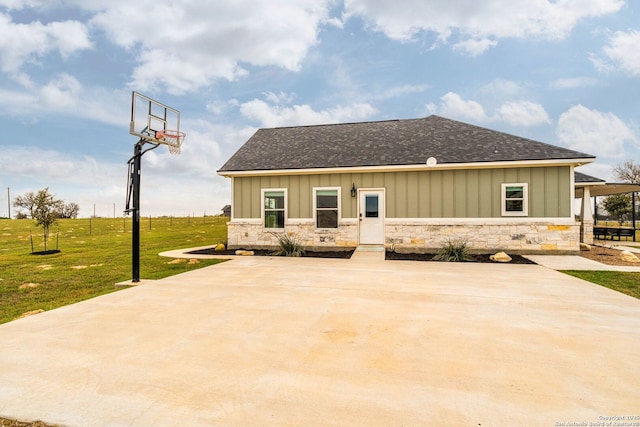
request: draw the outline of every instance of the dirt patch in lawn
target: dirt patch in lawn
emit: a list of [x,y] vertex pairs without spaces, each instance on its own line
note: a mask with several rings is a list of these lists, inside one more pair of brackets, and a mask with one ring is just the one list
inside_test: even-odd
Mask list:
[[620,250],[610,248],[601,246],[591,246],[591,251],[581,250],[580,253],[581,256],[604,264],[618,266],[629,266],[640,267],[640,263],[636,263],[624,261],[621,259],[620,255],[622,251]]

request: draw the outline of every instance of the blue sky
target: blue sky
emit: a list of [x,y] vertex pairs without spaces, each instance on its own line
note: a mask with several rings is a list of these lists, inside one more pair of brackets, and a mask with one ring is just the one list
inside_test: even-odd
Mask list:
[[181,111],[181,129],[187,133],[181,155],[173,156],[163,147],[144,155],[142,170],[142,215],[217,214],[230,200],[230,183],[215,172],[258,128],[425,117],[434,114],[597,155],[597,163],[581,168],[583,172],[612,180],[611,168],[623,161],[640,159],[640,0],[403,0],[233,0],[136,0],[0,0],[0,207],[0,216],[7,216],[7,187],[13,196],[47,187],[63,201],[79,203],[81,216],[111,216],[121,216],[125,204],[127,165],[137,138],[128,134],[132,89]]

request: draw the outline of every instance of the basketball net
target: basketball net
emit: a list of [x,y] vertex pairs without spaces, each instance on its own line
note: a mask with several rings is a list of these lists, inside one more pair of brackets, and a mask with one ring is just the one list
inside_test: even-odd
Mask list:
[[168,146],[170,154],[180,154],[181,150],[181,146],[186,134],[182,132],[171,130],[162,130],[156,132],[156,139],[161,141]]

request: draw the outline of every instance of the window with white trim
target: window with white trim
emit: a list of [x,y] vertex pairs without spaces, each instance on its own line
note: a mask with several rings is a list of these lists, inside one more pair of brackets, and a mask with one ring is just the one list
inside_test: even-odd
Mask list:
[[286,190],[263,190],[263,210],[264,226],[265,228],[280,229],[284,229],[286,213]]
[[338,228],[339,214],[339,207],[340,193],[338,188],[314,188],[314,207],[316,222],[316,228],[321,229]]
[[502,216],[528,216],[528,183],[503,183],[502,186],[501,210]]

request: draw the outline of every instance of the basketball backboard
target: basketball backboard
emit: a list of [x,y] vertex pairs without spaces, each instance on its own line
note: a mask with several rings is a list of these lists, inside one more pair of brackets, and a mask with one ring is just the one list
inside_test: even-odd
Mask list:
[[132,94],[132,103],[130,129],[130,134],[154,143],[168,144],[168,140],[164,136],[169,132],[180,133],[180,113],[179,111],[134,91]]

